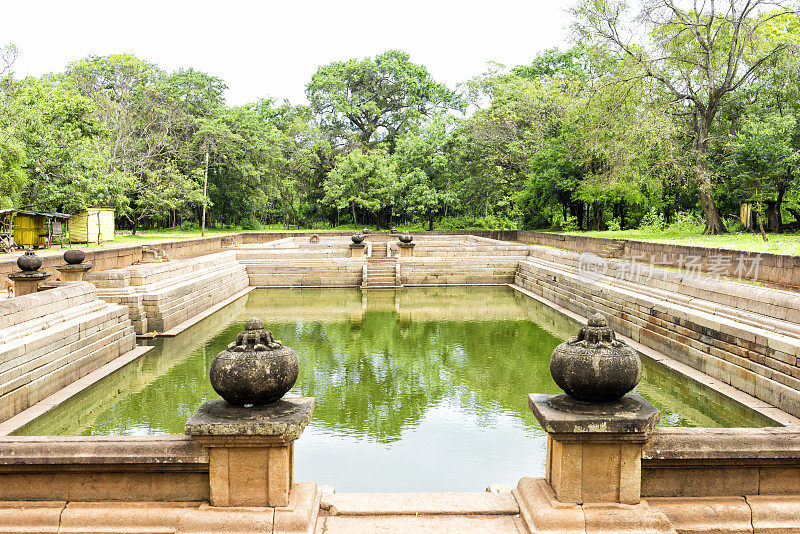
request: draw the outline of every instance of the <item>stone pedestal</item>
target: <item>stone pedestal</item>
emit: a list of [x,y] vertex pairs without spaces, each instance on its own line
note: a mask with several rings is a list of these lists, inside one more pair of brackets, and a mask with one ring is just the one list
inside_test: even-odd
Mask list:
[[350,246],[351,257],[361,257],[366,255],[366,244],[362,243],[357,244],[353,242]]
[[212,506],[265,507],[284,507],[288,505],[293,481],[293,443],[301,435],[311,418],[314,406],[314,398],[285,398],[272,404],[247,408],[230,405],[222,399],[207,400],[186,424],[185,433],[209,449],[209,470],[210,502]]
[[68,264],[56,266],[55,268],[60,274],[61,281],[82,281],[85,273],[94,266],[91,264],[86,264],[81,263],[77,264]]
[[636,393],[629,393],[617,401],[598,403],[578,401],[566,395],[530,394],[529,406],[544,430],[548,433],[546,471],[546,480],[552,486],[559,501],[565,503],[612,503],[635,504],[640,503],[641,489],[641,460],[642,446],[650,437],[659,419],[659,411]]
[[415,245],[414,243],[404,243],[400,242],[402,243],[398,243],[399,251],[401,257],[413,257],[413,252]]
[[6,276],[13,281],[14,287],[14,295],[15,297],[38,292],[39,283],[49,277],[52,273],[48,271],[23,271],[8,273]]

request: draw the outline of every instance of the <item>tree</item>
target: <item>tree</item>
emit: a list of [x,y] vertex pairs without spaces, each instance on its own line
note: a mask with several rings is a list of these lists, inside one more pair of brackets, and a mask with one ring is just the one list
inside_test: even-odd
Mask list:
[[[707,0],[698,7],[697,2],[686,8],[681,0],[642,0],[642,11],[631,26],[626,19],[627,6],[624,0],[583,0],[571,11],[576,18],[575,29],[584,39],[611,46],[631,68],[631,77],[643,77],[657,82],[673,101],[687,105],[688,127],[692,141],[694,178],[697,185],[699,200],[705,216],[705,233],[717,234],[727,232],[712,195],[712,179],[708,164],[708,150],[718,113],[730,95],[763,74],[773,60],[793,45],[786,39],[765,40],[763,31],[779,22],[794,26],[794,11],[788,8],[789,0]],[[633,37],[645,33],[649,36],[648,42],[636,43]]]
[[16,140],[12,132],[14,124],[11,115],[11,94],[13,83],[11,76],[13,64],[19,50],[12,44],[0,47],[0,209],[14,207],[18,202],[20,193],[25,183],[25,175],[22,168],[25,153],[23,144]]
[[396,50],[390,50],[375,57],[361,60],[351,59],[344,62],[335,62],[319,68],[307,86],[306,93],[313,109],[323,117],[324,123],[334,137],[342,141],[353,139],[366,148],[378,141],[385,141],[392,153],[396,141],[400,136],[416,127],[424,117],[429,117],[436,111],[455,109],[464,110],[465,104],[459,96],[442,84],[435,82],[425,67],[411,63],[409,54]]
[[99,149],[100,128],[94,117],[91,101],[80,95],[74,85],[61,74],[36,79],[31,77],[14,83],[10,98],[15,125],[14,136],[25,149],[23,162],[26,184],[17,204],[45,209],[72,212],[97,204],[117,206],[124,205],[123,191],[126,183],[118,173],[108,172],[107,163]]
[[[329,173],[324,185],[325,193],[324,202],[333,204],[339,209],[351,208],[354,224],[358,225],[357,210],[375,214],[381,210],[392,205],[397,186],[397,170],[395,162],[386,150],[378,148],[366,151],[357,150],[337,158],[336,167]],[[380,219],[376,216],[375,220],[380,227]]]
[[404,192],[402,199],[403,206],[410,215],[427,219],[429,230],[433,231],[434,219],[438,216],[446,215],[448,209],[456,204],[457,199],[453,187],[455,171],[451,165],[447,146],[450,139],[450,127],[454,121],[444,116],[439,116],[418,133],[412,133],[400,139],[394,155],[398,165],[399,178]]
[[[779,233],[781,224],[780,206],[787,190],[796,183],[800,161],[800,149],[797,142],[797,123],[794,115],[783,115],[776,111],[760,114],[752,113],[744,118],[740,129],[729,144],[731,155],[728,165],[740,198],[754,201],[760,231],[766,240],[763,222],[763,217],[769,203],[778,209],[769,210],[770,230]],[[769,201],[765,201],[765,196],[771,197]]]

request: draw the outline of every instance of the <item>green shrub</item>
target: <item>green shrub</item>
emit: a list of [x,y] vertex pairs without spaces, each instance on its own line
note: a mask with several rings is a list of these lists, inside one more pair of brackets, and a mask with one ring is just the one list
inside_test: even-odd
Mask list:
[[253,217],[245,219],[241,222],[241,228],[244,230],[257,230],[261,229],[261,225],[259,221]]
[[743,233],[748,231],[748,230],[741,221],[739,217],[730,217],[725,221],[725,225],[728,230],[732,233]]
[[572,215],[567,216],[565,220],[561,212],[554,213],[553,224],[553,229],[560,231],[565,231],[569,232],[578,230],[577,217]]
[[690,232],[696,229],[703,222],[690,212],[678,212],[673,221],[667,228],[670,232]]
[[621,222],[620,218],[615,218],[607,222],[607,229],[610,231],[617,231],[621,230]]
[[647,230],[661,230],[665,228],[666,224],[663,215],[654,206],[649,212],[644,215],[640,223],[640,229]]

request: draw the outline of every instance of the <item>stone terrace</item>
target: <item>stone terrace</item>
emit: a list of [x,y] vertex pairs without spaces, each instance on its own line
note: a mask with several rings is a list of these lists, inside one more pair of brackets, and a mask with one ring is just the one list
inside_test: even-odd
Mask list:
[[5,420],[40,401],[112,360],[132,350],[135,345],[135,337],[126,307],[105,302],[97,298],[95,287],[86,282],[61,283],[53,289],[0,302],[0,421]]

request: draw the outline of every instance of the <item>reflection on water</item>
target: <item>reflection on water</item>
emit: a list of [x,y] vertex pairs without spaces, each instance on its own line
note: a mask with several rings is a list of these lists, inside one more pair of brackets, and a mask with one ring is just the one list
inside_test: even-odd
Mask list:
[[[463,288],[452,287],[363,292],[356,289],[257,290],[176,337],[153,340],[156,349],[20,431],[25,434],[129,435],[183,432],[184,423],[205,399],[216,397],[207,377],[210,362],[236,335],[250,316],[261,316],[278,339],[295,350],[300,361],[300,376],[291,394],[317,398],[313,421],[296,445],[296,479],[333,485],[340,491],[480,491],[490,482],[513,484],[522,476],[544,474],[545,435],[527,408],[527,393],[559,393],[549,374],[549,357],[556,345],[577,332],[578,325],[558,313],[506,287]],[[637,390],[662,411],[662,426],[765,426],[772,422],[704,388],[680,378],[661,365],[645,362],[645,375]]]

